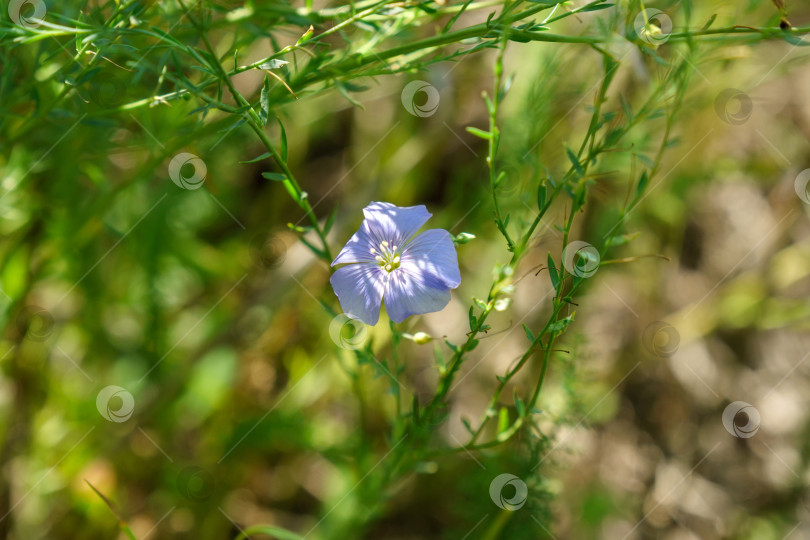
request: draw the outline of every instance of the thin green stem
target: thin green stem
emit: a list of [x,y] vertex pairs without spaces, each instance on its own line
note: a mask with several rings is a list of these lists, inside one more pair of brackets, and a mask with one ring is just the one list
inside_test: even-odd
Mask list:
[[[212,67],[217,71],[234,99],[239,106],[246,109],[246,118],[250,127],[270,153],[273,159],[287,179],[283,181],[288,192],[295,198],[297,203],[304,211],[321,243],[321,252],[314,252],[329,264],[333,259],[324,232],[308,200],[307,194],[300,187],[287,163],[279,153],[275,146],[264,131],[262,120],[249,103],[235,87],[230,77],[221,64],[207,34],[196,19],[189,14],[190,19],[199,32],[205,46],[213,61]],[[182,0],[178,1],[183,5]]]

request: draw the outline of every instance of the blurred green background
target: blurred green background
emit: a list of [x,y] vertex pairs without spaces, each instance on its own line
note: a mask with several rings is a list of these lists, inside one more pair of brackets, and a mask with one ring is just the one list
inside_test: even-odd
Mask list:
[[[536,268],[563,245],[555,226],[567,218],[565,204],[554,205],[519,272],[513,305],[490,320],[493,329],[464,365],[450,396],[450,417],[436,432],[437,457],[394,482],[373,473],[396,442],[387,435],[394,406],[385,376],[334,345],[328,333],[332,316],[322,303],[339,312],[326,265],[314,258],[287,226],[304,220],[279,183],[261,178],[267,163],[243,163],[265,152],[251,131],[224,113],[196,114],[197,98],[126,107],[170,90],[151,68],[168,50],[146,37],[97,65],[101,69],[62,98],[76,50],[69,36],[19,44],[4,36],[0,72],[0,316],[2,320],[0,536],[11,538],[124,538],[115,515],[86,482],[107,496],[138,538],[232,538],[249,525],[274,524],[314,538],[562,538],[810,538],[808,377],[810,346],[810,220],[793,182],[810,163],[810,74],[807,49],[782,41],[661,47],[654,58],[618,35],[607,47],[622,62],[605,106],[621,112],[621,100],[635,105],[685,57],[691,79],[681,104],[660,172],[622,229],[638,237],[610,254],[624,263],[603,265],[577,300],[577,318],[552,362],[541,402],[543,437],[481,452],[443,452],[467,439],[461,417],[480,418],[496,379],[524,349],[522,322],[534,328],[548,316],[551,284]],[[444,311],[407,320],[402,329],[463,341],[471,296],[485,297],[494,265],[510,257],[492,221],[485,143],[464,130],[488,125],[480,92],[492,89],[492,50],[410,73],[363,78],[364,91],[346,91],[362,108],[335,89],[311,90],[277,105],[288,139],[290,165],[321,219],[337,212],[328,240],[335,254],[360,224],[362,208],[372,200],[428,205],[432,226],[477,236],[458,250],[463,282]],[[511,180],[499,196],[514,220],[532,219],[537,178],[568,166],[565,147],[579,145],[602,71],[601,56],[583,44],[512,43],[505,56],[505,72],[517,74],[501,110],[501,161]],[[615,223],[636,167],[653,156],[666,125],[661,117],[638,126],[614,153],[600,162],[584,212],[577,218],[576,237],[601,246]],[[238,20],[240,2],[209,3],[219,24],[209,34],[219,52],[239,48],[240,64],[261,60],[274,46],[261,27],[278,23],[275,3],[256,7],[254,16]],[[705,1],[691,6],[691,27],[699,28],[716,13],[716,26],[778,26],[781,15],[772,2]],[[432,347],[405,341],[400,347],[405,391],[427,400],[437,384]],[[521,512],[501,511],[489,497],[489,483],[500,473],[513,473],[529,483],[530,497]],[[570,16],[553,31],[568,35],[625,32],[624,23],[608,12]],[[732,401],[747,401],[762,415],[755,437],[736,438],[723,427],[722,413]],[[415,117],[402,106],[401,91],[412,80],[428,81],[441,95],[435,115]],[[169,161],[183,151],[200,157],[207,170],[201,189],[183,190],[169,179]],[[195,31],[170,3],[154,3],[138,15],[184,41]],[[255,70],[233,77],[239,92],[257,98],[265,73]],[[391,355],[390,331],[385,321],[369,331],[376,356]],[[787,19],[796,27],[810,23],[809,6],[788,1]],[[48,3],[48,13],[75,19],[85,3]],[[680,2],[656,3],[680,27],[684,10]],[[134,398],[132,416],[120,422],[102,416],[126,407],[126,392]],[[122,388],[105,407],[96,406],[99,392],[111,385]],[[292,44],[301,34],[282,26],[273,40]],[[460,25],[482,22],[487,9],[463,15]],[[516,387],[532,386],[537,369],[517,377]],[[407,32],[392,39],[389,47],[414,37]],[[516,451],[527,443],[538,453]]]

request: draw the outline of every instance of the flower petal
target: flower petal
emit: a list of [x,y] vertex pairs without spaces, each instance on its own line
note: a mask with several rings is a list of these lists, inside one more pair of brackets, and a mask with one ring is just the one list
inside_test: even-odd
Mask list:
[[393,204],[384,202],[371,202],[363,211],[366,218],[365,225],[368,221],[369,232],[374,236],[376,244],[386,241],[401,248],[425,223],[432,215],[423,204],[409,207],[399,207]]
[[449,290],[442,281],[417,269],[402,266],[389,274],[389,278],[385,287],[385,305],[389,318],[397,323],[404,321],[408,316],[440,311],[450,302],[450,294]]
[[410,268],[412,273],[419,272],[431,275],[442,282],[445,287],[453,289],[459,286],[461,280],[457,254],[451,236],[445,229],[431,229],[421,233],[406,244],[401,256],[402,267]]
[[344,263],[375,262],[375,256],[370,249],[378,249],[380,242],[374,239],[369,228],[368,220],[364,220],[360,228],[349,240],[331,264],[331,266]]
[[348,265],[336,270],[330,279],[334,292],[338,297],[343,312],[348,316],[373,326],[378,322],[383,293],[386,274],[382,268],[375,264],[360,263]]

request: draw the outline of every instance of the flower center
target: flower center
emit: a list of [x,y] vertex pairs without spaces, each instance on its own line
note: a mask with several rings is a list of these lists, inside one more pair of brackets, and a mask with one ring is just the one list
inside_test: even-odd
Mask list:
[[379,246],[379,251],[373,248],[370,250],[373,255],[375,255],[375,259],[381,267],[389,273],[400,266],[401,258],[397,246],[389,246],[388,241],[383,241]]

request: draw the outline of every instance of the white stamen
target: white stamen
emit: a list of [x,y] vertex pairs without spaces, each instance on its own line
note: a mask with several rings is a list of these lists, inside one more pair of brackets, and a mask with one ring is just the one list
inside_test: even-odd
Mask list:
[[387,241],[383,241],[381,244],[382,247],[388,247],[388,245],[389,245]]
[[385,267],[385,269],[389,272],[393,269],[391,264],[387,264]]
[[371,248],[370,251],[372,254],[376,254],[376,250],[373,248]]
[[394,256],[393,262],[396,264],[400,263],[400,256],[396,256],[395,258]]
[[375,260],[379,262],[383,262],[384,259],[380,256],[379,255],[375,257]]

